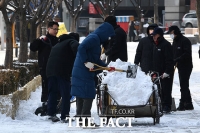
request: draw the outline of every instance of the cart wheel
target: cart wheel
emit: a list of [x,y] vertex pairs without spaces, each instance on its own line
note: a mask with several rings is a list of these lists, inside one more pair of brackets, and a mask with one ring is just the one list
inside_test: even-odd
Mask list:
[[103,102],[104,96],[103,98],[101,93],[100,92],[97,96],[96,103],[97,107],[97,111],[98,115],[103,115],[104,114],[103,109]]
[[162,115],[161,111],[162,113],[162,104],[159,96],[158,98],[157,96],[156,101],[157,99],[157,104],[156,109],[154,114],[155,114],[154,120],[154,124],[159,124],[160,122],[160,118]]
[[154,124],[159,124],[160,122],[160,117],[161,116],[157,115],[157,110],[155,110],[153,120],[153,124],[156,125]]

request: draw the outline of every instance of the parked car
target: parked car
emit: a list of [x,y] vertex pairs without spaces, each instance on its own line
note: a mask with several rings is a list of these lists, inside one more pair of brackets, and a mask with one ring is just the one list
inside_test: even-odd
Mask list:
[[181,26],[187,28],[197,28],[198,26],[198,24],[196,12],[192,12],[194,13],[187,13],[183,16]]

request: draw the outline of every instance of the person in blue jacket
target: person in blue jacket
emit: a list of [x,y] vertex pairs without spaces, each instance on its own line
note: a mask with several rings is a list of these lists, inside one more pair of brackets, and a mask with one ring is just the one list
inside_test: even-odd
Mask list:
[[[93,99],[95,98],[96,92],[95,86],[95,82],[94,78],[96,74],[89,70],[94,68],[94,63],[104,67],[107,66],[100,58],[101,52],[101,46],[104,42],[110,40],[108,39],[116,34],[112,25],[106,22],[105,22],[99,26],[96,30],[88,35],[79,46],[78,49],[72,72],[71,89],[71,95],[76,96],[76,116],[79,117],[91,117],[91,110]],[[114,67],[110,67],[110,71],[114,71],[115,69]]]

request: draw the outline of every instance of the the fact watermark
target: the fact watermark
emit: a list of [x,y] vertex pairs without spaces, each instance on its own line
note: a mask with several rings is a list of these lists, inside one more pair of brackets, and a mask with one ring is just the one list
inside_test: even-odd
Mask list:
[[[101,117],[99,118],[100,123],[99,127],[117,127],[121,128],[128,127],[133,127],[131,126],[132,120],[134,120],[134,117],[122,117],[114,118],[110,117],[108,120],[107,117]],[[65,118],[69,120],[68,127],[94,127],[96,126],[90,123],[94,123],[95,119],[93,117],[85,118],[87,117],[81,117],[82,120],[80,122],[80,118],[76,117],[77,118],[66,117],[68,118]],[[87,123],[85,123],[85,120],[87,119]],[[74,123],[75,120],[75,125]]]

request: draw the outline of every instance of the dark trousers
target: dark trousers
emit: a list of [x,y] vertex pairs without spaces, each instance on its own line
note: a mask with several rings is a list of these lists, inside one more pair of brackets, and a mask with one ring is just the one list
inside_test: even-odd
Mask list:
[[135,35],[133,32],[134,35],[129,35],[129,41],[132,42],[130,41],[135,41]]
[[41,98],[41,102],[47,102],[48,98],[48,80],[46,76],[46,70],[41,69],[40,72],[42,83],[42,91]]
[[76,97],[76,116],[78,117],[82,117],[80,116],[85,117],[91,117],[91,111],[93,99],[80,98]]
[[171,108],[172,100],[172,94],[171,96],[172,92],[172,86],[173,80],[172,76],[169,78],[167,78],[161,79],[161,85],[162,89],[160,89],[161,91],[161,99],[163,107],[165,106],[169,106],[167,107]]
[[61,98],[62,96],[61,111],[61,119],[66,119],[64,118],[69,117],[70,105],[70,90],[71,92],[70,82],[63,78],[58,76],[53,76],[48,78],[49,95],[48,100],[48,108],[47,106],[48,111],[48,115],[50,115],[51,116],[56,114],[57,102],[58,93],[60,92]]
[[188,68],[186,69],[182,68],[178,68],[178,71],[180,84],[181,100],[181,102],[191,103],[192,101],[192,100],[189,88],[189,81],[192,70],[192,68]]

